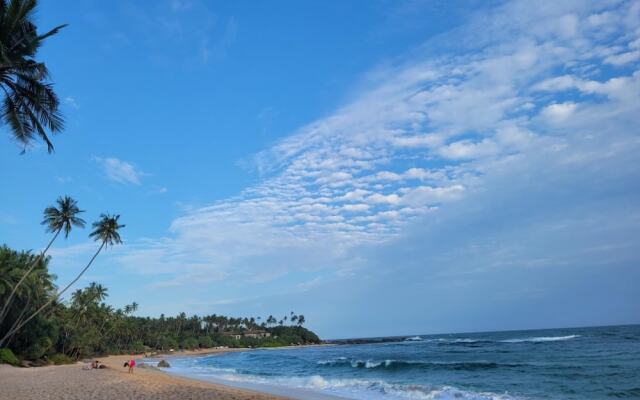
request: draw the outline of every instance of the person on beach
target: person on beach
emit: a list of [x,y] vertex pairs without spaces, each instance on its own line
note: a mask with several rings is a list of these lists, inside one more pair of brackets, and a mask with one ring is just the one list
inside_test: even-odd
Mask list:
[[128,373],[132,374],[133,372],[134,367],[136,363],[135,364],[135,360],[131,359],[132,360],[129,360],[127,364],[128,364]]

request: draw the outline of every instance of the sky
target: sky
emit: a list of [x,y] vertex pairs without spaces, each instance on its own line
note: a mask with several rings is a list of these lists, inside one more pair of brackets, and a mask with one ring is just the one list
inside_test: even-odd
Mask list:
[[[76,198],[89,223],[105,212],[121,214],[123,245],[106,249],[79,283],[100,282],[108,288],[110,304],[120,307],[136,300],[139,315],[220,314],[235,316],[305,314],[307,326],[324,338],[334,338],[640,323],[640,1],[542,1],[531,7],[530,1],[278,1],[274,2],[158,1],[46,1],[41,2],[36,20],[42,30],[67,22],[69,26],[48,40],[38,55],[50,68],[66,119],[66,130],[54,137],[55,153],[49,155],[41,143],[24,150],[10,139],[6,126],[0,126],[0,168],[4,171],[0,200],[0,240],[13,248],[38,251],[50,238],[41,225],[42,210],[62,194]],[[54,243],[50,267],[61,285],[71,280],[97,249],[86,228]]]

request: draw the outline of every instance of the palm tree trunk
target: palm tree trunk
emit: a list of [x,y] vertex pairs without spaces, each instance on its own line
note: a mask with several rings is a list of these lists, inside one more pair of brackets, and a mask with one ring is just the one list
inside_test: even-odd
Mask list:
[[35,260],[31,263],[30,267],[27,271],[16,284],[12,290],[0,313],[0,324],[2,323],[5,317],[9,307],[12,302],[15,295],[19,287],[30,274],[43,257],[50,247],[54,242],[58,236],[62,229],[62,227],[57,230],[55,234],[46,247]]
[[70,282],[67,286],[54,297],[48,301],[31,315],[30,317],[25,320],[19,325],[8,332],[0,341],[0,348],[7,339],[9,337],[16,333],[20,329],[27,323],[36,316],[43,310],[55,301],[60,298],[63,293],[67,290],[76,282],[77,282],[90,266],[107,243],[103,241],[99,248],[89,262],[82,271],[78,274],[74,280]]

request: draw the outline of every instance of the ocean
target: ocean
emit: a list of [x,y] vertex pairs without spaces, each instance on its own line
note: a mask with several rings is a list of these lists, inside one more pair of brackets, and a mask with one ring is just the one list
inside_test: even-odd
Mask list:
[[186,376],[301,398],[339,398],[364,400],[427,399],[582,399],[640,398],[640,325],[626,326],[432,335],[420,335],[392,342],[279,349],[263,349],[209,356],[174,358],[168,371]]

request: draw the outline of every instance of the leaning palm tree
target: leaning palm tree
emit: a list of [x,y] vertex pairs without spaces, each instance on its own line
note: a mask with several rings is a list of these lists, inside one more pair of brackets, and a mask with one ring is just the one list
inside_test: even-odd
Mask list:
[[44,304],[26,319],[17,326],[9,331],[0,341],[0,345],[13,335],[26,324],[51,304],[59,299],[72,285],[78,281],[91,265],[105,246],[113,245],[123,243],[118,230],[126,226],[118,223],[120,216],[118,215],[101,214],[100,219],[92,224],[94,229],[90,236],[96,241],[100,241],[101,245],[85,267],[65,288],[60,291],[52,298]]
[[57,133],[63,129],[63,118],[59,110],[59,100],[50,82],[48,71],[44,63],[35,60],[37,51],[45,39],[58,33],[65,25],[61,25],[40,36],[33,20],[38,0],[0,0],[0,83],[1,93],[4,97],[0,109],[0,120],[10,128],[13,138],[26,149],[35,139],[40,138],[47,146],[49,152],[53,152],[53,146],[46,132]]
[[60,233],[64,231],[65,240],[74,226],[82,228],[85,226],[85,221],[77,215],[85,211],[79,209],[77,205],[77,201],[68,196],[60,197],[56,200],[57,206],[49,206],[44,211],[44,218],[41,224],[46,226],[46,231],[54,234],[52,238],[48,244],[38,257],[34,258],[27,270],[13,288],[0,312],[0,324],[2,323],[12,303],[17,291],[24,281],[32,272],[36,266],[43,258]]

